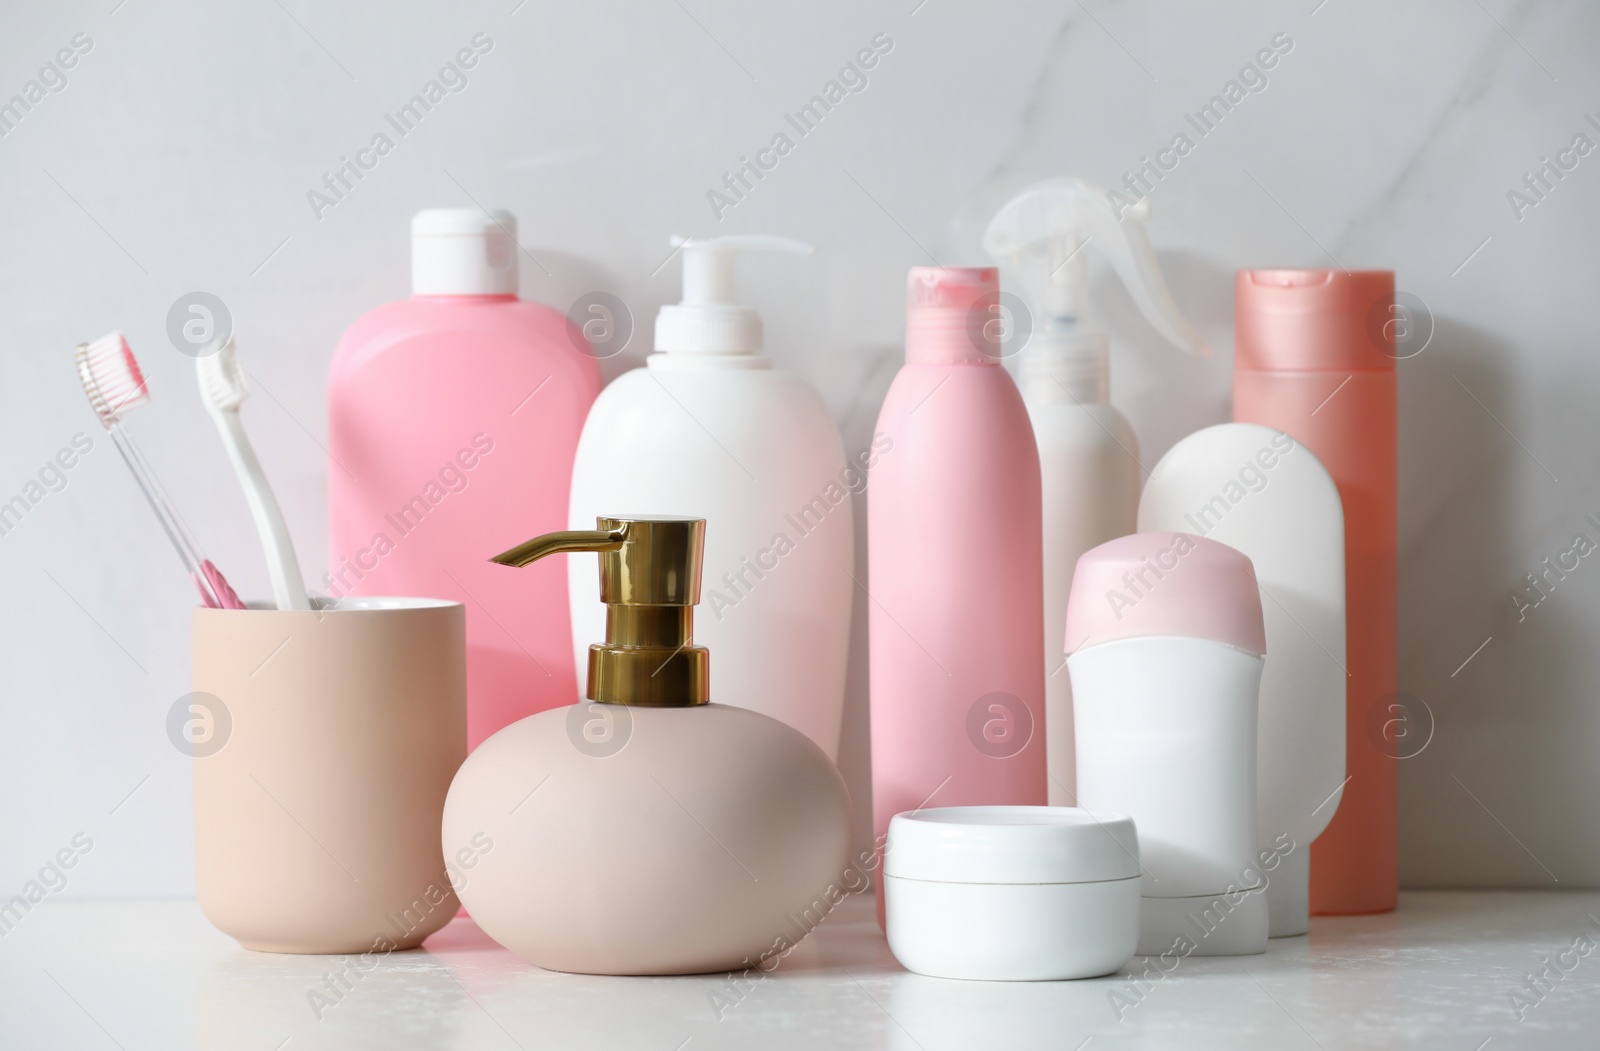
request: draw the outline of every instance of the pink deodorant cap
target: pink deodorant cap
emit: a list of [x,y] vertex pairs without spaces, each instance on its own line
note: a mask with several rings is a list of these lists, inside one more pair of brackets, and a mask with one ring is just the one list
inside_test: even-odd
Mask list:
[[1115,539],[1086,552],[1077,562],[1067,608],[1064,650],[1068,653],[1119,639],[1154,636],[1182,636],[1219,642],[1258,656],[1266,655],[1262,607],[1253,564],[1246,555],[1227,545],[1182,532],[1141,532]]
[[1240,270],[1236,274],[1235,368],[1259,371],[1392,371],[1395,367],[1396,326],[1407,323],[1395,310],[1395,284],[1393,270],[1356,271],[1299,269]]
[[963,364],[998,365],[1000,360],[1002,332],[996,307],[1000,300],[997,268],[911,267],[907,283],[907,315],[906,358],[907,364]]

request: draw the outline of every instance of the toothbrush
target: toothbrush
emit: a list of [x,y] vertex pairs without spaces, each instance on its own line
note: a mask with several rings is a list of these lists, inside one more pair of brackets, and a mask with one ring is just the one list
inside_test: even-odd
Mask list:
[[229,335],[220,346],[196,357],[196,369],[202,398],[219,431],[250,508],[266,557],[276,605],[279,610],[307,610],[311,607],[286,523],[242,424],[240,409],[249,391],[235,342]]
[[124,412],[150,400],[146,381],[122,333],[114,332],[76,348],[75,359],[80,381],[91,405],[131,471],[144,496],[189,573],[207,608],[245,609],[245,607],[219,570],[208,560],[202,557],[167,495],[120,420]]

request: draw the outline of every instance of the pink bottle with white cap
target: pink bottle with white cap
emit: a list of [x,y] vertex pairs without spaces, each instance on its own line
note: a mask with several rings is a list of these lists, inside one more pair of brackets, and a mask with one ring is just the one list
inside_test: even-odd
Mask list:
[[422,210],[412,221],[412,297],[378,307],[354,323],[337,346],[329,376],[329,572],[321,583],[330,595],[426,596],[461,601],[466,607],[469,748],[515,720],[578,699],[563,567],[553,563],[506,575],[486,559],[535,533],[565,529],[574,453],[586,414],[599,390],[598,366],[582,337],[556,309],[518,299],[516,224],[509,212],[472,209]]
[[906,361],[888,392],[876,429],[888,441],[868,490],[871,715],[874,827],[880,845],[893,815],[920,807],[1046,803],[1040,461],[1025,404],[999,359],[996,269],[916,267],[908,278]]
[[1066,616],[1066,646],[1074,702],[1078,805],[1090,813],[1127,813],[1137,825],[1142,873],[1139,955],[1235,955],[1265,952],[1268,931],[1265,885],[1280,856],[1306,844],[1257,844],[1257,700],[1266,651],[1263,615],[1254,569],[1248,557],[1221,543],[1183,533],[1145,532],[1114,540],[1086,552],[1076,565]]

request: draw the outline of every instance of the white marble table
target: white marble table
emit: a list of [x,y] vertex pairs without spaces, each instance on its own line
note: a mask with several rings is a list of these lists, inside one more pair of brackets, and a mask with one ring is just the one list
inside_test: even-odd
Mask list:
[[[1145,963],[1138,958],[1118,977],[1069,983],[966,983],[911,976],[897,965],[873,925],[870,899],[848,900],[768,977],[741,985],[724,975],[680,978],[596,978],[541,972],[498,948],[467,919],[457,919],[419,951],[392,954],[367,973],[346,971],[349,988],[334,996],[344,958],[277,956],[246,952],[207,925],[194,902],[45,903],[0,938],[0,1049],[125,1049],[454,1049],[619,1048],[659,1051],[711,1048],[1065,1049],[1162,1048],[1450,1049],[1600,1048],[1600,915],[1600,892],[1406,892],[1399,912],[1388,916],[1315,920],[1309,937],[1275,941],[1265,956],[1215,960],[1186,959],[1164,978],[1135,982]],[[1525,980],[1549,962],[1540,993]]]

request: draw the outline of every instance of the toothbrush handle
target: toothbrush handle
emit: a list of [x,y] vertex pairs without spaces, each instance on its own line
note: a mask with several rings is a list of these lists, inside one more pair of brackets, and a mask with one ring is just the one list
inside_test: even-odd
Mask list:
[[305,588],[290,534],[280,508],[244,429],[239,411],[235,409],[212,411],[250,510],[265,553],[277,609],[310,610],[311,604]]
[[220,572],[209,559],[201,559],[201,572],[212,589],[218,597],[221,609],[242,610],[247,608]]
[[174,519],[170,505],[154,483],[146,465],[129,436],[118,422],[109,428],[114,444],[123,458],[147,502],[195,583],[206,607],[221,608],[222,603],[212,587],[211,582],[202,570],[201,561],[186,543],[186,537]]
[[123,436],[128,452],[138,464],[138,469],[143,475],[144,483],[153,494],[163,513],[171,523],[171,528],[187,555],[188,562],[197,568],[204,559],[194,539],[154,470],[144,457],[142,451],[124,429]]
[[129,434],[117,423],[111,428],[114,440],[133,474],[147,500],[191,575],[204,604],[209,608],[241,610],[247,608],[221,572],[211,561],[202,556],[158,479]]

